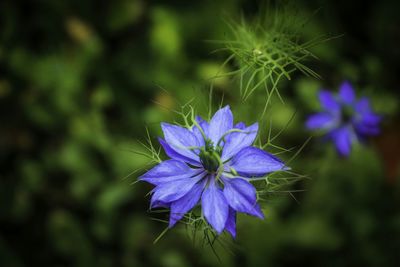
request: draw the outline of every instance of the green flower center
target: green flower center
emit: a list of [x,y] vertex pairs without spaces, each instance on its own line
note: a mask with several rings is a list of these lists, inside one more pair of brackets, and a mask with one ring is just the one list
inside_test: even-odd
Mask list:
[[341,111],[341,118],[342,122],[346,123],[350,122],[352,118],[354,115],[354,111],[352,107],[346,105],[344,106],[343,107]]
[[211,173],[216,173],[222,163],[221,162],[221,158],[220,158],[222,151],[222,147],[218,146],[217,145],[214,149],[214,146],[211,140],[206,140],[206,142],[205,147],[202,148],[199,155],[200,159],[201,162],[205,170],[206,170]]

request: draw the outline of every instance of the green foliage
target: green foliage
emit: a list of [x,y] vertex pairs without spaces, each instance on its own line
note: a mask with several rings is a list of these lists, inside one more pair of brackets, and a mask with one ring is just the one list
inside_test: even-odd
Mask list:
[[[235,70],[229,73],[223,73],[220,75],[233,75],[238,79],[241,97],[246,100],[257,90],[264,90],[270,98],[272,94],[276,93],[283,102],[278,89],[279,82],[283,79],[291,80],[292,73],[297,70],[309,76],[319,78],[319,75],[305,64],[306,61],[316,57],[309,49],[322,42],[322,38],[316,38],[310,41],[303,41],[300,31],[301,27],[305,27],[306,21],[297,14],[294,9],[285,6],[272,8],[261,9],[259,16],[256,16],[253,22],[248,22],[243,18],[238,22],[231,20],[227,22],[230,31],[225,40],[216,42],[224,47],[220,49],[229,55],[223,64],[223,66],[232,62]],[[269,102],[269,97],[266,103],[266,106]]]

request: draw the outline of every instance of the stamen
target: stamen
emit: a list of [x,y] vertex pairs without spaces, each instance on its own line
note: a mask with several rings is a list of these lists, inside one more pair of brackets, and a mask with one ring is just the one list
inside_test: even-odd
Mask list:
[[218,146],[220,146],[220,143],[223,141],[225,141],[225,137],[229,134],[235,132],[240,132],[249,133],[251,132],[246,132],[240,129],[232,129],[224,133],[222,137],[218,140],[217,145]]

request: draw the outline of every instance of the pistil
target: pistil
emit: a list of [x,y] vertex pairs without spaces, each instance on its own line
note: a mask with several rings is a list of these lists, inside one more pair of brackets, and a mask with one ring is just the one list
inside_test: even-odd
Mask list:
[[216,173],[221,165],[222,165],[222,162],[220,157],[222,152],[222,148],[220,146],[214,147],[212,141],[208,139],[206,142],[205,147],[202,148],[199,155],[202,164],[205,170],[206,170],[211,173]]

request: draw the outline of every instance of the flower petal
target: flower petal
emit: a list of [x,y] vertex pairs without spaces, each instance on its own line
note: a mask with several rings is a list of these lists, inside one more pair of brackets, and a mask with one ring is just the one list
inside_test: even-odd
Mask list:
[[264,151],[258,148],[254,147],[247,147],[243,149],[238,153],[234,156],[230,162],[229,167],[235,169],[237,173],[243,176],[249,177],[258,176],[263,176],[268,173],[276,171],[287,170],[289,169],[281,160],[271,154]]
[[181,161],[171,159],[173,160],[168,160],[164,161],[157,165],[147,172],[140,177],[139,176],[139,180],[145,181],[154,185],[158,185],[164,183],[173,181],[194,176],[200,173],[203,170],[197,169],[191,169],[188,165]]
[[191,147],[199,147],[200,145],[195,135],[189,130],[185,128],[176,125],[172,125],[167,123],[162,123],[161,125],[164,135],[165,139],[169,146],[173,149],[179,154],[196,161],[200,161],[198,156]]
[[351,131],[349,128],[345,126],[338,129],[331,133],[332,138],[335,144],[336,148],[338,152],[341,156],[347,156],[350,154],[351,150]]
[[168,157],[178,160],[183,161],[192,165],[200,167],[201,165],[201,163],[197,160],[184,156],[179,153],[168,144],[164,139],[160,138],[158,139],[160,143]]
[[367,125],[361,124],[355,124],[354,126],[357,133],[360,136],[366,137],[367,136],[374,136],[379,134],[380,132],[380,128],[376,126],[377,127],[372,127]]
[[224,161],[228,160],[230,158],[236,154],[242,149],[245,147],[252,145],[257,135],[258,129],[258,123],[256,123],[244,129],[240,132],[233,132],[227,136],[226,141],[224,145],[221,159]]
[[258,217],[262,219],[265,218],[257,202],[256,191],[253,185],[243,179],[237,178],[224,178],[224,189],[223,193],[230,207],[239,212],[241,212]]
[[196,122],[198,123],[201,128],[201,131],[195,124],[192,129],[193,134],[195,135],[198,140],[200,146],[204,146],[205,142],[204,138],[201,132],[202,130],[206,137],[207,135],[208,137],[208,129],[209,127],[208,122],[203,119],[199,116],[196,117]]
[[369,101],[370,100],[366,97],[362,97],[355,105],[355,110],[359,113],[366,113],[371,111],[371,107]]
[[371,113],[365,113],[361,115],[361,119],[360,122],[365,125],[372,126],[378,126],[378,125],[381,121],[382,120],[382,116],[378,115],[374,113],[370,112]]
[[337,112],[340,110],[340,106],[339,104],[333,95],[332,92],[325,90],[321,90],[319,93],[319,98],[322,108],[327,111],[333,112]]
[[234,127],[234,128],[239,129],[245,129],[246,128],[246,124],[244,122],[241,122],[237,123]]
[[170,203],[166,203],[161,201],[156,201],[152,203],[152,207],[150,208],[170,208]]
[[236,236],[236,211],[231,208],[229,208],[229,211],[227,220],[225,226],[225,230],[229,233],[230,233],[233,238],[237,237]]
[[166,203],[172,202],[178,200],[189,192],[193,187],[205,174],[203,173],[195,176],[168,182],[160,184],[153,189],[153,194],[151,200],[151,208],[155,203],[159,201]]
[[357,113],[353,121],[354,126],[357,134],[366,136],[371,135],[376,135],[380,133],[379,125],[382,119],[382,116],[377,114],[372,111],[368,98],[363,97],[355,104],[355,109]]
[[175,201],[171,204],[170,214],[169,227],[173,227],[176,223],[178,221],[189,211],[198,203],[205,185],[205,179],[204,181],[196,184],[193,187],[186,195],[179,199]]
[[208,136],[214,144],[215,145],[216,145],[222,136],[228,131],[232,129],[233,125],[233,116],[229,106],[225,106],[225,107],[217,111],[214,115],[210,122]]
[[306,123],[306,127],[311,130],[320,129],[327,129],[334,126],[337,122],[337,118],[333,115],[328,113],[315,113],[317,114],[310,115],[307,120]]
[[376,114],[372,113],[364,113],[366,114],[362,114],[360,119],[354,122],[354,127],[357,133],[361,135],[367,136],[371,136],[379,134],[380,132],[379,124],[382,118],[382,117]]
[[227,219],[228,218],[229,208],[223,193],[221,189],[217,187],[213,177],[207,189],[205,189],[202,195],[202,210],[205,217],[207,221],[217,232],[219,234],[224,230]]
[[346,81],[342,83],[339,90],[339,95],[342,101],[347,104],[352,104],[355,100],[355,93],[353,89],[353,88],[349,82]]

